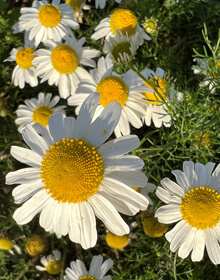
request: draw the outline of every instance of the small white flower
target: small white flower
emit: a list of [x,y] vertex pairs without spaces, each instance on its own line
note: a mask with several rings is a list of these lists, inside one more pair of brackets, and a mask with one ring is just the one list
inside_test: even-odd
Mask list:
[[29,44],[26,40],[25,42],[25,47],[13,48],[11,52],[10,53],[10,57],[4,60],[4,62],[7,61],[16,61],[16,66],[13,71],[12,76],[12,81],[15,86],[19,86],[22,90],[23,87],[24,89],[25,83],[27,83],[32,87],[34,87],[38,85],[38,80],[35,74],[35,66],[32,65],[33,59],[37,56],[33,54],[35,51],[32,44]]
[[11,192],[17,204],[24,203],[15,212],[13,217],[17,223],[21,225],[29,223],[36,214],[40,213],[39,223],[47,231],[53,232],[60,236],[64,236],[68,234],[71,241],[81,244],[84,249],[95,246],[97,240],[96,221],[95,216],[101,219],[107,228],[117,235],[123,235],[129,233],[129,227],[124,221],[118,212],[128,215],[135,215],[138,211],[147,209],[148,199],[130,188],[134,184],[139,187],[145,187],[148,178],[141,172],[144,162],[138,157],[126,154],[139,146],[140,142],[137,136],[133,135],[122,137],[105,142],[112,133],[120,117],[122,107],[116,102],[111,102],[93,123],[92,120],[99,101],[99,94],[95,93],[89,96],[81,107],[77,120],[72,117],[65,117],[59,113],[50,117],[48,130],[39,124],[29,125],[21,132],[26,143],[31,149],[16,146],[12,146],[11,151],[12,156],[30,167],[8,173],[6,177],[6,184],[20,184]]
[[[109,0],[95,0],[95,5],[96,9],[101,8],[99,9],[104,9],[106,4],[106,2]],[[116,3],[121,3],[121,0],[115,0]],[[91,2],[91,0],[87,0],[90,2]]]
[[[163,102],[169,99],[172,100],[174,94],[172,88],[167,92],[166,86],[164,78],[164,72],[161,68],[157,68],[155,72],[149,69],[145,69],[140,73],[150,82],[143,84],[146,86],[146,90],[144,93],[146,110],[144,119],[147,126],[151,126],[151,120],[152,120],[155,126],[159,128],[163,125],[166,127],[170,127],[171,125],[171,117],[167,112],[166,106]],[[157,93],[155,90],[156,87]]]
[[113,278],[109,275],[105,275],[109,269],[110,269],[113,264],[113,262],[111,259],[107,259],[103,264],[103,257],[100,255],[93,257],[91,262],[90,265],[89,271],[87,271],[87,270],[84,263],[80,260],[73,261],[69,264],[71,268],[67,268],[65,271],[66,275],[64,276],[64,280],[110,280]]
[[103,37],[107,40],[111,37],[115,37],[116,35],[116,30],[120,30],[125,36],[126,34],[130,37],[131,37],[135,36],[137,32],[138,33],[139,43],[139,45],[143,44],[145,39],[146,40],[151,40],[151,37],[147,35],[144,31],[139,25],[136,17],[132,11],[127,9],[115,9],[108,17],[104,19],[99,23],[95,29],[95,33],[90,37],[94,40],[97,40]]
[[173,170],[172,172],[176,178],[177,184],[168,178],[164,178],[161,183],[164,188],[158,187],[155,194],[167,205],[161,207],[156,211],[155,215],[161,223],[168,224],[178,222],[171,231],[167,232],[165,236],[170,243],[170,251],[175,252],[179,247],[178,254],[181,258],[186,258],[191,252],[191,257],[192,261],[199,261],[203,258],[205,247],[211,261],[215,264],[220,264],[220,245],[219,247],[220,233],[220,164],[214,169],[215,164],[210,162],[205,165],[198,163],[195,164],[190,161],[185,161],[183,164],[183,172],[180,170]]
[[56,249],[51,252],[53,253],[47,256],[48,257],[42,256],[40,260],[43,266],[44,267],[37,265],[36,268],[37,269],[41,271],[46,271],[50,274],[55,275],[60,273],[62,269],[61,253],[59,250]]
[[60,96],[63,98],[67,98],[69,95],[74,94],[80,80],[84,79],[88,79],[89,73],[79,65],[84,65],[92,67],[96,66],[95,60],[90,59],[99,56],[100,52],[96,50],[91,50],[87,47],[81,47],[86,42],[84,37],[77,41],[74,37],[66,39],[65,43],[57,43],[48,40],[46,44],[51,50],[41,49],[38,50],[34,53],[38,56],[33,61],[33,63],[36,67],[36,74],[41,78],[41,83],[47,80],[49,85],[54,85],[58,86]]
[[60,4],[60,0],[53,0],[51,5],[47,1],[43,0],[44,1],[34,1],[31,7],[21,8],[21,15],[18,23],[13,26],[14,34],[25,30],[26,37],[29,41],[34,42],[35,48],[41,43],[39,42],[44,42],[49,39],[54,41],[59,42],[66,36],[74,36],[70,28],[77,29],[79,28],[79,24],[75,19],[73,14],[74,12],[68,4]]
[[109,53],[109,59],[110,57],[113,63],[125,64],[129,62],[134,59],[137,50],[139,46],[139,34],[137,33],[133,36],[129,37],[126,33],[124,36],[120,30],[118,32],[116,29],[116,36],[114,37],[110,37],[109,40],[105,40],[103,51]]
[[79,85],[76,91],[76,94],[71,96],[68,100],[68,104],[72,106],[78,106],[76,109],[76,115],[84,101],[91,93],[98,92],[100,95],[100,102],[94,117],[95,118],[101,114],[104,109],[110,102],[115,100],[121,104],[122,109],[122,113],[119,121],[117,125],[114,130],[116,137],[120,137],[122,135],[130,135],[130,127],[129,123],[136,128],[139,128],[143,126],[141,119],[145,115],[144,104],[144,97],[142,93],[140,93],[145,91],[145,86],[140,87],[143,83],[143,80],[138,77],[134,72],[130,70],[123,75],[119,75],[113,71],[113,65],[111,60],[108,56],[107,58],[101,57],[98,62],[98,67],[90,71],[91,77],[92,75],[92,80],[83,80]]
[[27,99],[23,102],[27,105],[19,105],[18,110],[17,108],[16,113],[18,117],[15,121],[16,124],[20,125],[18,129],[20,133],[27,124],[30,124],[39,123],[47,128],[48,124],[49,117],[56,113],[60,113],[65,114],[64,108],[66,108],[66,106],[65,105],[54,107],[59,102],[60,98],[59,96],[56,96],[52,98],[52,94],[47,92],[46,96],[42,91],[38,95],[38,99],[34,98],[30,99]]

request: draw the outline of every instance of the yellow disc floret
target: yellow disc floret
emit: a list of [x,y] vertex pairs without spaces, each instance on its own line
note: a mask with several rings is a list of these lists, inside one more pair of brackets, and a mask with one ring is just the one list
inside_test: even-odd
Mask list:
[[161,223],[160,223],[156,217],[145,217],[142,221],[143,229],[146,235],[147,235],[154,238],[163,236],[164,233],[168,230],[169,226],[169,225]]
[[49,5],[44,5],[39,8],[38,17],[39,20],[42,25],[46,27],[54,27],[58,25],[60,23],[62,15],[60,10],[57,6],[52,4],[47,4]]
[[118,236],[111,232],[108,232],[106,235],[106,242],[109,247],[117,249],[121,249],[123,248],[127,245],[128,245],[129,240],[129,236],[127,234],[122,236]]
[[53,113],[52,109],[50,109],[52,108],[46,105],[42,105],[40,106],[39,106],[34,110],[33,115],[33,120],[35,123],[39,123],[44,126],[47,126],[48,124],[49,118]]
[[74,49],[68,45],[64,44],[61,44],[54,48],[51,55],[51,61],[55,69],[61,74],[69,74],[73,73],[76,69],[78,67],[79,63],[78,57]]
[[17,65],[24,69],[32,67],[32,61],[36,56],[36,55],[31,54],[36,50],[29,47],[26,48],[18,50],[16,54],[16,61]]
[[62,264],[61,260],[56,260],[49,262],[47,266],[46,265],[46,270],[49,274],[54,275],[59,274],[61,272],[62,268]]
[[87,276],[84,276],[78,279],[81,280],[98,280],[96,278],[90,275],[85,275]]
[[98,189],[103,178],[104,168],[103,158],[100,156],[96,147],[82,140],[76,139],[67,139],[63,138],[62,140],[50,146],[50,150],[46,152],[42,160],[41,173],[41,177],[44,184],[44,187],[51,196],[51,197],[60,202],[77,203],[82,202],[93,196]]
[[130,10],[126,9],[115,9],[112,13],[110,20],[110,28],[113,34],[116,35],[116,33],[115,29],[120,30],[125,36],[127,32],[128,36],[130,36],[134,34],[136,30],[137,26],[137,19],[136,17]]
[[83,2],[83,0],[66,0],[65,3],[70,5],[71,7],[74,11],[75,12],[79,12],[79,10]]
[[147,84],[146,82],[145,85],[146,86],[151,88],[155,91],[153,92],[145,92],[144,95],[145,97],[149,102],[150,103],[154,105],[157,105],[161,103],[162,99],[166,99],[166,94],[165,96],[166,90],[166,86],[163,78],[154,77],[154,79],[149,79]]
[[128,87],[122,79],[116,76],[110,76],[103,78],[99,83],[96,89],[97,92],[100,93],[100,104],[105,107],[106,106],[111,102],[116,100],[116,101],[120,103],[122,107],[124,106],[127,101],[129,93]]
[[220,219],[220,197],[219,193],[214,190],[210,188],[202,186],[191,190],[186,193],[180,206],[182,217],[189,225],[198,229],[204,230],[208,228],[212,228],[217,225]]
[[0,241],[0,249],[5,250],[7,251],[12,249],[13,248],[13,244],[11,240],[10,242],[10,240],[5,238],[1,238]]
[[45,251],[47,250],[48,246],[48,242],[46,236],[42,235],[35,234],[28,238],[26,243],[25,250],[29,255],[33,256],[37,256],[41,254]]

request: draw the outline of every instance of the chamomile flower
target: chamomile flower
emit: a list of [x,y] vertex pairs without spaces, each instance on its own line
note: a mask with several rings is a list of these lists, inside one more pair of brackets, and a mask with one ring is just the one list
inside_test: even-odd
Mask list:
[[[106,2],[109,0],[95,0],[95,5],[96,9],[101,8],[99,9],[104,9],[106,4]],[[121,3],[121,0],[115,0],[116,3]],[[91,2],[91,0],[87,0],[90,2]]]
[[215,79],[218,77],[218,73],[220,66],[220,61],[219,63],[215,63],[213,59],[207,58],[199,59],[201,58],[195,58],[194,60],[196,63],[197,64],[192,67],[194,74],[200,74],[204,75],[204,77],[203,81],[200,82],[200,87],[204,87],[208,86],[209,89],[211,93],[214,93],[215,91],[216,85],[217,83]]
[[109,40],[106,40],[104,46],[103,51],[107,53],[109,53],[109,58],[111,59],[113,63],[125,64],[129,62],[134,59],[137,50],[139,46],[139,35],[137,32],[134,36],[130,37],[126,34],[125,36],[120,30],[118,32],[116,29],[116,36],[114,37],[110,37]]
[[190,161],[185,161],[183,164],[183,172],[179,170],[173,170],[172,172],[176,178],[177,183],[173,182],[169,178],[165,178],[161,181],[161,185],[165,188],[157,187],[156,194],[166,205],[161,207],[156,211],[155,216],[158,218],[159,222],[167,224],[178,222],[171,231],[167,232],[165,236],[170,243],[170,251],[175,252],[179,247],[178,254],[181,258],[186,258],[191,252],[191,257],[192,261],[200,261],[203,257],[205,247],[211,261],[215,264],[220,264],[220,248],[219,244],[220,236],[220,194],[219,190],[220,182],[220,163],[214,170],[215,164],[210,162],[205,165],[198,163],[195,164]]
[[4,60],[4,62],[9,61],[15,61],[17,65],[16,66],[13,71],[12,76],[12,81],[15,86],[19,86],[22,90],[23,87],[24,89],[25,83],[27,83],[32,87],[34,87],[38,85],[38,80],[35,74],[35,68],[32,63],[33,59],[37,56],[33,54],[35,50],[30,43],[29,45],[26,41],[25,46],[26,47],[13,48],[11,52],[10,53],[10,57]]
[[46,44],[51,50],[41,49],[38,50],[34,53],[38,56],[33,61],[34,65],[36,65],[36,74],[41,78],[41,83],[47,80],[49,85],[55,84],[59,88],[59,93],[62,98],[66,98],[70,95],[74,93],[80,80],[88,78],[89,74],[86,70],[79,66],[84,65],[92,67],[96,67],[96,63],[91,58],[97,57],[101,53],[96,50],[91,50],[87,47],[81,47],[86,42],[84,37],[77,41],[74,37],[66,39],[65,43],[57,43],[48,40]]
[[150,34],[154,34],[157,30],[157,24],[158,20],[156,20],[151,17],[152,18],[146,18],[145,16],[145,20],[142,25],[143,26],[145,31]]
[[79,25],[73,16],[74,12],[68,4],[60,4],[60,0],[53,0],[51,5],[47,1],[43,0],[44,1],[34,1],[31,7],[21,8],[21,15],[18,23],[13,26],[13,33],[18,33],[22,31],[26,31],[26,37],[30,41],[34,42],[36,48],[41,42],[45,42],[47,40],[53,40],[57,42],[60,42],[64,36],[73,36],[71,28],[75,29],[79,29]]
[[18,254],[22,254],[22,252],[20,248],[9,239],[5,238],[0,238],[0,250],[8,251],[11,255],[15,255],[14,254],[13,248]]
[[143,44],[145,39],[146,40],[151,40],[151,37],[146,34],[143,29],[139,26],[138,21],[136,17],[132,11],[128,9],[114,9],[110,15],[99,23],[95,29],[95,33],[90,37],[94,40],[97,40],[103,37],[107,40],[111,37],[115,37],[116,35],[116,30],[120,30],[123,34],[124,35],[132,36],[133,37],[137,33],[139,34],[138,39],[139,37],[139,45]]
[[50,116],[56,113],[60,113],[65,114],[64,108],[66,108],[66,106],[64,105],[55,107],[58,102],[59,102],[60,98],[59,96],[54,96],[52,99],[52,94],[47,92],[46,96],[43,92],[38,93],[38,98],[33,98],[24,100],[25,105],[19,105],[17,111],[16,109],[16,113],[18,117],[15,121],[16,124],[20,125],[18,129],[18,130],[21,134],[22,129],[28,124],[40,123],[42,125],[46,127],[48,126],[48,121]]
[[[146,89],[144,93],[146,110],[144,119],[147,126],[151,126],[151,120],[152,120],[155,126],[159,128],[163,125],[166,127],[170,127],[171,125],[171,117],[167,112],[165,104],[163,103],[164,99],[166,101],[168,98],[172,100],[173,96],[173,93],[171,89],[169,92],[166,90],[166,86],[164,78],[164,72],[161,68],[157,68],[155,72],[149,69],[145,69],[140,73],[147,79],[149,83],[145,83]],[[155,87],[159,93],[159,94],[155,91]]]
[[92,77],[92,81],[87,80],[83,80],[79,85],[76,91],[76,94],[72,96],[68,99],[68,104],[72,106],[78,106],[76,109],[76,115],[84,101],[91,93],[96,92],[100,93],[100,98],[99,105],[96,112],[95,117],[99,116],[107,105],[114,100],[120,103],[122,108],[122,113],[119,121],[117,126],[115,127],[114,132],[117,137],[130,134],[130,127],[129,123],[136,128],[140,128],[143,124],[141,120],[145,113],[144,106],[143,108],[144,99],[143,101],[144,96],[140,92],[145,90],[145,87],[141,86],[144,82],[135,74],[130,70],[123,75],[119,75],[113,72],[113,65],[111,59],[107,57],[105,59],[101,57],[98,62],[98,67],[90,71]]
[[110,280],[113,278],[109,275],[104,276],[111,267],[112,267],[113,263],[112,259],[107,259],[104,263],[103,261],[103,257],[100,255],[93,257],[91,262],[90,265],[89,271],[87,271],[87,270],[84,263],[80,260],[72,261],[70,264],[70,268],[68,267],[65,271],[66,275],[64,276],[64,280]]
[[86,0],[65,0],[65,3],[70,5],[71,7],[74,11],[74,16],[79,23],[81,23],[84,21],[82,20],[83,14],[83,10],[89,10],[91,7],[90,6],[86,4]]
[[54,275],[58,274],[61,272],[63,265],[62,266],[61,256],[61,252],[58,250],[56,249],[52,251],[52,254],[49,254],[46,258],[45,256],[41,257],[40,262],[42,263],[43,267],[39,265],[36,266],[36,270],[37,269],[40,271],[47,271],[49,274]]
[[36,214],[40,213],[40,225],[47,231],[53,232],[60,236],[69,234],[70,239],[74,242],[80,243],[84,249],[92,247],[96,244],[97,239],[96,222],[95,216],[102,220],[106,227],[115,234],[122,235],[129,233],[129,228],[118,212],[129,215],[134,215],[140,210],[146,210],[148,203],[148,199],[128,187],[136,182],[143,188],[146,184],[147,178],[141,171],[144,164],[142,160],[136,156],[124,155],[139,146],[140,141],[136,135],[117,138],[105,143],[106,139],[111,135],[120,117],[121,107],[119,103],[115,102],[110,103],[96,120],[92,122],[95,111],[99,101],[99,94],[96,93],[88,97],[81,107],[77,120],[71,117],[65,117],[59,113],[50,117],[48,130],[39,124],[29,125],[22,130],[22,136],[31,149],[12,146],[11,151],[12,156],[21,162],[26,163],[30,167],[6,174],[6,184],[21,184],[12,191],[16,203],[25,203],[16,210],[13,216],[16,222],[21,225],[26,224],[31,221]]

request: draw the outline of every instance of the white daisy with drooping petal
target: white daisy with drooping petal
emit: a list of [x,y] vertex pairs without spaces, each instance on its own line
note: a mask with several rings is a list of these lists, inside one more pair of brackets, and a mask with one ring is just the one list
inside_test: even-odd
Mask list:
[[114,9],[110,15],[99,23],[95,29],[95,33],[90,37],[94,40],[97,40],[104,37],[107,41],[110,37],[115,37],[116,35],[116,30],[119,30],[125,35],[134,37],[137,32],[139,35],[139,45],[142,45],[144,42],[144,40],[151,40],[151,37],[147,35],[144,31],[140,26],[136,17],[132,11],[128,9]]
[[89,73],[79,65],[83,65],[92,67],[96,67],[96,62],[90,58],[93,58],[99,56],[100,52],[96,50],[91,50],[87,47],[81,47],[86,42],[84,37],[78,41],[74,38],[70,38],[65,41],[65,43],[56,43],[52,41],[47,41],[46,45],[50,48],[50,50],[42,49],[37,50],[35,53],[38,57],[33,60],[33,63],[36,67],[36,74],[41,78],[41,83],[47,80],[49,85],[54,85],[58,86],[60,96],[63,98],[67,98],[69,95],[74,94],[80,80],[85,79],[89,79]]
[[84,263],[80,260],[72,261],[70,264],[70,268],[68,267],[65,271],[65,273],[64,280],[110,280],[113,278],[109,275],[104,276],[111,267],[112,267],[113,263],[112,259],[107,259],[104,263],[103,261],[103,257],[100,255],[93,257],[91,262],[90,265],[89,272],[86,268]]
[[147,126],[151,126],[151,120],[157,128],[161,127],[163,125],[166,127],[171,127],[171,118],[170,114],[168,114],[166,106],[164,102],[168,100],[173,100],[173,91],[171,87],[168,92],[166,88],[164,77],[164,72],[161,68],[157,68],[155,72],[149,69],[144,69],[141,73],[148,81],[148,83],[143,83],[146,87],[146,91],[144,92],[145,102],[145,115],[144,119]]
[[14,172],[7,173],[6,183],[10,185],[15,184],[21,184],[12,191],[16,204],[24,203],[21,207],[16,210],[13,216],[16,222],[21,225],[29,223],[36,214],[40,213],[40,224],[46,231],[53,232],[60,236],[68,235],[73,242],[80,243],[84,249],[95,246],[97,240],[96,221],[95,216],[102,220],[105,225],[109,230],[118,235],[123,235],[129,233],[129,227],[120,216],[118,212],[128,215],[134,215],[140,210],[146,210],[149,202],[145,197],[130,188],[134,184],[144,187],[147,182],[147,177],[141,172],[144,162],[136,156],[124,155],[139,146],[140,142],[137,136],[133,135],[122,137],[104,143],[112,133],[120,117],[121,111],[121,105],[114,101],[108,105],[93,123],[92,120],[99,101],[99,94],[96,93],[88,97],[81,107],[77,120],[72,117],[65,117],[59,113],[50,117],[48,129],[39,124],[29,125],[21,132],[26,143],[31,149],[16,146],[12,146],[11,151],[12,156],[19,161],[30,166]]
[[57,113],[65,114],[65,110],[63,110],[67,107],[64,105],[59,106],[55,107],[58,102],[59,102],[60,98],[59,96],[54,96],[52,99],[52,94],[47,92],[46,96],[43,92],[38,93],[38,98],[33,98],[24,100],[25,105],[19,105],[17,110],[16,111],[17,117],[18,117],[15,121],[16,124],[20,125],[18,129],[20,133],[27,124],[31,124],[38,123],[46,127],[48,126],[49,117]]
[[71,28],[75,29],[79,29],[79,25],[73,16],[74,12],[68,4],[60,4],[60,0],[53,0],[51,5],[47,1],[43,0],[44,1],[34,1],[31,7],[21,8],[21,15],[18,23],[13,26],[13,33],[18,33],[24,31],[27,33],[28,40],[33,42],[36,48],[41,42],[45,42],[47,40],[53,40],[57,42],[61,42],[64,37],[69,36],[71,37],[74,36]]
[[[101,8],[99,9],[104,9],[106,4],[106,2],[109,0],[95,0],[95,5],[96,9]],[[121,3],[121,0],[115,0],[116,3]],[[87,0],[90,2],[91,2],[91,0]]]
[[25,83],[27,83],[32,87],[34,87],[38,85],[38,80],[35,74],[35,67],[32,63],[34,58],[37,56],[33,54],[35,52],[35,48],[33,48],[33,45],[28,43],[29,42],[25,41],[25,47],[23,47],[13,48],[10,53],[10,57],[4,60],[4,62],[9,61],[15,61],[17,65],[16,66],[13,71],[12,76],[12,81],[15,86],[19,86],[22,90],[23,87],[24,89]]
[[143,80],[138,77],[134,72],[130,70],[123,75],[119,75],[113,71],[113,63],[109,57],[101,57],[98,62],[98,67],[90,71],[92,81],[86,79],[81,82],[80,83],[76,91],[76,94],[71,96],[68,100],[68,105],[74,106],[78,106],[76,109],[76,114],[78,114],[80,108],[85,99],[92,93],[97,92],[100,94],[100,102],[94,117],[95,118],[100,115],[106,106],[111,102],[115,100],[121,104],[122,109],[122,113],[119,121],[117,126],[115,127],[114,132],[117,137],[130,134],[130,127],[129,123],[136,128],[139,128],[143,126],[141,119],[145,115],[144,102],[144,97],[142,93],[146,90],[145,86],[140,87],[143,83]]
[[61,272],[63,265],[62,266],[61,256],[61,252],[58,250],[56,249],[52,251],[52,254],[49,254],[46,258],[45,256],[41,257],[40,262],[41,262],[43,266],[37,265],[36,264],[36,269],[38,269],[40,271],[47,271],[49,274],[54,275],[58,274]]
[[177,184],[168,178],[164,178],[161,183],[164,188],[158,187],[155,194],[167,205],[161,207],[156,211],[155,215],[161,223],[168,224],[178,222],[172,230],[165,234],[166,239],[171,243],[170,246],[171,251],[175,252],[179,247],[178,254],[181,258],[186,258],[191,252],[191,257],[192,261],[199,261],[203,258],[205,247],[211,261],[215,264],[220,264],[220,246],[219,242],[220,238],[220,164],[214,169],[215,164],[210,162],[205,165],[198,163],[195,164],[190,161],[185,161],[183,164],[183,172],[179,170],[173,170],[172,172],[176,178]]
[[139,46],[139,34],[137,33],[133,36],[130,37],[126,34],[125,36],[120,30],[116,30],[116,36],[114,37],[110,37],[109,40],[105,40],[105,43],[102,51],[107,52],[113,63],[126,64],[134,59],[137,50]]
[[[195,58],[194,60],[197,64],[192,67],[194,74],[200,74],[204,75],[204,77],[203,81],[201,81],[199,85],[200,87],[204,87],[208,86],[209,89],[211,93],[214,93],[216,89],[217,81],[214,79],[219,75],[217,73],[218,69],[215,74],[216,67],[220,68],[220,63],[216,66],[214,61],[211,60],[213,59],[205,58],[201,59],[199,58]],[[213,71],[208,71],[211,69]],[[216,74],[216,77],[215,76]]]
[[74,11],[74,16],[79,23],[83,23],[83,10],[90,10],[91,6],[86,4],[86,0],[65,0],[65,3],[70,5],[71,7]]

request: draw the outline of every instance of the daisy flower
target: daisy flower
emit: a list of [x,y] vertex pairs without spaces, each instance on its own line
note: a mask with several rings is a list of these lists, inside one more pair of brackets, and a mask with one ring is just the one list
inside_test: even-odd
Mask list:
[[152,18],[146,18],[145,16],[145,20],[142,25],[143,26],[145,31],[150,34],[154,34],[157,30],[157,24],[158,20],[156,20],[151,17]]
[[47,80],[49,85],[53,85],[54,83],[58,87],[61,98],[67,98],[69,95],[74,93],[80,80],[83,79],[88,78],[89,74],[86,70],[79,66],[84,65],[92,67],[96,67],[96,63],[91,58],[99,56],[100,52],[96,50],[91,50],[87,47],[81,47],[85,42],[85,38],[81,38],[78,42],[75,38],[69,38],[63,43],[57,43],[48,40],[46,44],[51,50],[41,49],[37,50],[35,54],[40,57],[36,57],[33,61],[33,64],[36,65],[36,74],[41,78],[41,83]]
[[110,275],[104,276],[111,267],[113,265],[113,261],[111,259],[107,259],[104,263],[103,261],[103,257],[100,255],[93,257],[91,262],[90,265],[89,271],[87,271],[87,270],[84,263],[80,260],[73,261],[69,264],[71,268],[67,268],[65,271],[66,275],[64,276],[64,280],[111,280],[112,278]]
[[125,36],[121,31],[116,30],[116,36],[114,37],[110,37],[109,40],[105,40],[103,51],[110,54],[108,54],[113,63],[125,64],[129,62],[134,59],[137,50],[139,46],[139,35],[137,32],[134,36],[130,37],[126,34]]
[[11,255],[14,255],[14,253],[13,249],[15,249],[15,250],[18,254],[22,254],[22,252],[20,248],[9,239],[5,238],[0,238],[0,250],[8,251]]
[[13,26],[13,33],[18,33],[22,31],[26,31],[26,35],[29,41],[33,41],[36,48],[40,43],[40,42],[44,42],[49,39],[58,42],[60,42],[64,36],[74,36],[70,28],[77,29],[79,28],[79,24],[74,17],[74,12],[68,4],[60,4],[60,0],[53,0],[51,5],[47,1],[43,0],[44,1],[34,1],[31,7],[21,8],[21,15],[18,23]]
[[94,40],[97,40],[103,37],[105,37],[107,41],[110,37],[115,37],[116,35],[116,30],[120,30],[123,34],[123,35],[134,36],[137,32],[139,35],[139,45],[143,44],[145,39],[146,40],[151,40],[151,37],[146,34],[143,29],[139,26],[138,21],[136,17],[132,11],[128,9],[114,9],[108,17],[104,19],[99,23],[95,29],[95,33],[90,37]]
[[49,274],[54,275],[58,274],[61,272],[63,265],[62,266],[61,256],[61,252],[58,250],[56,249],[52,251],[52,254],[49,254],[46,258],[45,256],[41,257],[40,262],[41,262],[43,266],[37,265],[36,268],[37,269],[40,271],[47,271]]
[[178,254],[181,258],[186,258],[192,250],[191,257],[192,261],[199,261],[203,258],[205,246],[211,261],[215,264],[220,264],[220,248],[219,244],[220,236],[220,193],[219,189],[220,183],[220,163],[214,171],[215,164],[210,162],[205,165],[198,163],[195,164],[190,161],[185,161],[183,164],[183,172],[179,170],[174,170],[172,172],[176,178],[177,184],[168,178],[164,178],[161,183],[164,188],[158,187],[155,194],[167,205],[161,207],[156,211],[155,215],[161,223],[169,224],[171,223],[178,222],[172,230],[165,234],[166,239],[171,243],[170,246],[171,251],[175,252],[179,247]]
[[[109,0],[95,0],[95,5],[96,9],[101,8],[99,9],[104,9],[106,4],[106,2]],[[115,0],[116,3],[121,3],[121,0]],[[90,2],[91,2],[91,0],[87,0]]]
[[[173,99],[173,95],[172,88],[169,92],[166,90],[166,86],[164,78],[164,72],[161,68],[157,68],[155,72],[149,69],[145,69],[140,73],[147,79],[149,83],[145,83],[146,89],[144,93],[146,110],[144,119],[147,126],[151,126],[151,120],[152,120],[155,126],[159,128],[163,125],[166,127],[170,127],[171,125],[171,117],[167,112],[165,104],[163,103],[164,99],[166,101],[168,98],[172,100]],[[155,90],[156,87],[157,93]],[[150,85],[148,84],[152,84],[152,86]]]
[[27,83],[32,87],[34,87],[38,85],[38,80],[35,74],[35,68],[32,63],[33,59],[37,56],[33,54],[35,50],[30,43],[29,45],[26,40],[25,47],[23,47],[13,48],[10,53],[10,57],[4,60],[4,62],[9,61],[15,61],[17,65],[16,66],[13,71],[12,76],[12,81],[15,86],[19,86],[22,90],[23,87],[24,89],[25,83]]
[[25,105],[19,105],[17,111],[16,109],[16,113],[18,117],[15,121],[16,124],[20,125],[18,129],[18,130],[21,134],[22,129],[28,124],[40,123],[42,125],[46,127],[48,126],[48,121],[50,116],[56,113],[60,113],[65,114],[64,108],[66,108],[66,106],[64,105],[55,107],[58,102],[59,102],[60,98],[59,96],[56,96],[52,98],[52,94],[47,92],[46,96],[42,91],[38,95],[38,100],[37,98],[27,99],[24,101]]
[[91,7],[90,6],[86,4],[86,0],[65,0],[65,3],[70,5],[71,7],[74,11],[74,16],[79,23],[83,23],[82,16],[83,18],[83,10],[89,10]]
[[192,67],[194,74],[201,74],[205,76],[205,77],[202,82],[200,82],[199,86],[202,87],[206,87],[207,85],[211,93],[213,93],[215,92],[216,84],[217,84],[215,80],[218,76],[218,72],[220,67],[220,62],[216,65],[214,64],[216,64],[213,59],[207,58],[199,59],[201,58],[195,58],[194,60],[197,64]]
[[134,215],[140,210],[146,210],[148,203],[148,199],[128,187],[136,182],[142,187],[146,186],[147,177],[141,172],[144,162],[138,157],[126,154],[139,146],[140,142],[136,135],[121,137],[104,143],[112,133],[120,117],[121,109],[120,103],[114,102],[110,103],[96,120],[92,122],[95,111],[99,101],[99,94],[92,94],[83,104],[76,121],[73,117],[65,117],[59,113],[50,117],[48,130],[39,124],[29,125],[22,130],[22,136],[30,149],[12,146],[11,151],[12,156],[21,162],[26,163],[30,167],[6,174],[6,184],[20,184],[12,193],[16,203],[25,203],[16,210],[13,216],[16,222],[21,225],[26,224],[31,221],[36,214],[40,213],[40,225],[47,231],[52,231],[59,236],[64,236],[68,234],[72,241],[81,244],[84,249],[95,246],[97,240],[96,221],[95,216],[102,220],[106,227],[115,234],[122,235],[129,233],[129,228],[118,212],[129,215]]
[[143,124],[141,120],[145,113],[144,106],[143,108],[144,99],[143,101],[144,96],[140,92],[145,90],[145,87],[140,85],[143,84],[143,80],[138,77],[134,72],[130,70],[125,74],[123,76],[113,72],[113,66],[112,62],[110,58],[105,58],[101,57],[98,62],[98,67],[90,71],[92,77],[92,81],[87,80],[83,80],[79,85],[76,91],[76,94],[72,96],[68,99],[68,105],[74,106],[78,106],[76,109],[76,115],[84,101],[91,93],[96,92],[100,93],[100,100],[99,105],[96,112],[95,117],[99,116],[107,105],[114,100],[120,103],[122,108],[122,114],[117,126],[115,127],[114,132],[117,137],[130,134],[130,128],[129,123],[136,128],[140,128]]

